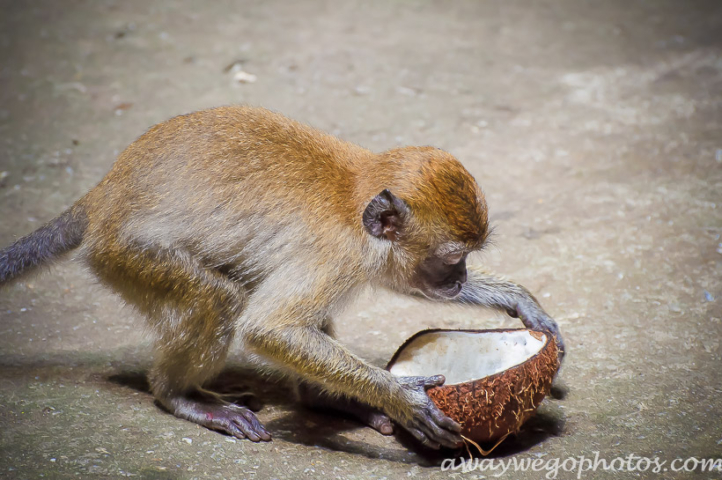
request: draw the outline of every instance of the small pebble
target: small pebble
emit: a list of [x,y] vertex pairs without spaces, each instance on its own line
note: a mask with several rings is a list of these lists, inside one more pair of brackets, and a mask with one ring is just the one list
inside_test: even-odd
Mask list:
[[236,72],[233,77],[236,82],[246,84],[255,83],[258,77],[255,75],[241,70]]
[[714,296],[709,292],[705,290],[704,293],[704,294],[706,301],[710,302],[714,301]]
[[183,437],[182,440],[183,441],[189,444],[190,446],[192,443],[192,439],[187,437]]

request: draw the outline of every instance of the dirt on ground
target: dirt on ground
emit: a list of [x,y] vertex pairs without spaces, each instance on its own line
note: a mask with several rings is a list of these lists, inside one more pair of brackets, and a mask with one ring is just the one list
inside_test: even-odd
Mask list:
[[[492,454],[495,470],[441,470],[448,452],[433,455],[419,449],[406,437],[384,437],[349,420],[297,407],[287,386],[253,374],[235,351],[221,380],[239,382],[256,392],[265,405],[258,415],[275,437],[271,444],[238,441],[171,416],[155,405],[144,378],[153,354],[141,318],[71,259],[0,291],[0,473],[3,478],[314,479],[453,478],[611,478],[610,470],[577,472],[581,456],[613,462],[620,478],[720,478],[695,459],[722,458],[722,5],[714,1],[349,1],[103,1],[0,1],[0,244],[8,244],[59,214],[103,177],[120,151],[153,124],[178,114],[224,104],[262,105],[379,152],[398,145],[434,145],[455,154],[478,180],[486,195],[495,232],[492,246],[470,260],[527,286],[558,321],[569,347],[565,365],[536,417]],[[518,321],[488,310],[427,304],[383,292],[367,292],[337,320],[339,339],[374,365],[383,366],[403,340],[424,327],[491,328],[520,325]],[[539,472],[511,463],[538,461]]]

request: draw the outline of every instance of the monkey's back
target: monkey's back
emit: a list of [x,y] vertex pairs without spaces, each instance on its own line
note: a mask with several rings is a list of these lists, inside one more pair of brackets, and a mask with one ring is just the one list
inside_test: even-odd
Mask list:
[[332,226],[351,230],[361,226],[349,220],[358,216],[353,187],[357,172],[374,157],[371,152],[264,109],[237,106],[211,109],[176,117],[153,127],[122,152],[110,172],[81,202],[85,204],[89,222],[88,235],[90,243],[109,237],[132,239],[136,243],[189,249],[206,257],[212,262],[241,261],[246,246],[267,245],[270,256],[292,246],[293,238],[310,238],[293,233]]

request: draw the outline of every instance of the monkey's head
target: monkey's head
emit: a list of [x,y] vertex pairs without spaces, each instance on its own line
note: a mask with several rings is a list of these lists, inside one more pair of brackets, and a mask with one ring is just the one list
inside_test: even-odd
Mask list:
[[382,169],[390,174],[382,179],[386,187],[367,204],[362,219],[366,231],[374,237],[390,242],[391,249],[386,280],[396,289],[415,291],[434,299],[453,298],[459,294],[466,279],[466,259],[469,253],[483,247],[489,233],[487,209],[484,197],[476,181],[457,159],[448,153],[432,147],[405,147],[381,154]]

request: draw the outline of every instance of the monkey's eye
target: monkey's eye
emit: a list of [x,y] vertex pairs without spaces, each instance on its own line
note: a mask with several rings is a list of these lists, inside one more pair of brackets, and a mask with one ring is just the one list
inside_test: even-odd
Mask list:
[[463,252],[460,252],[456,253],[447,255],[444,259],[444,263],[448,265],[455,265],[462,261],[465,256]]

